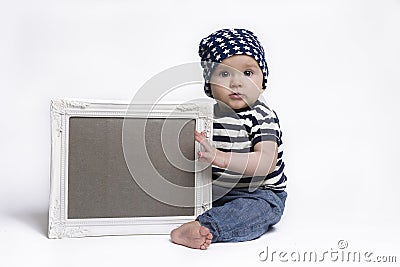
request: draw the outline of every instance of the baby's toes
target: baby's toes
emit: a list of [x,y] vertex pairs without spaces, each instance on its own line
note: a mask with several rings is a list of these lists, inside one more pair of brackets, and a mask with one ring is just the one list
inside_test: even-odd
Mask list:
[[203,226],[201,226],[199,230],[199,231],[201,235],[206,237],[206,238],[211,234],[209,229]]
[[210,232],[208,235],[207,233],[206,239],[210,240],[211,241],[213,237],[213,236]]

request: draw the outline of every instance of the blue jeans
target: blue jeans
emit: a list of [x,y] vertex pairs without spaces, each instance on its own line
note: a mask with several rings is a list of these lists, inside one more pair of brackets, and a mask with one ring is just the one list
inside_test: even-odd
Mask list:
[[[213,202],[213,207],[209,210],[197,217],[200,224],[210,229],[213,236],[212,242],[236,242],[247,241],[255,239],[266,233],[269,227],[279,222],[284,210],[287,193],[285,192],[274,193],[273,191],[265,189],[258,189],[253,192],[249,192],[248,189],[233,189],[221,198]],[[212,190],[218,189],[215,185]]]

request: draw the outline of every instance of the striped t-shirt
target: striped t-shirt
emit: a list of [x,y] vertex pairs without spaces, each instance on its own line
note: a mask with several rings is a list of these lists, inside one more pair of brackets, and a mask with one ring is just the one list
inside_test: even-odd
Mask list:
[[261,176],[251,177],[214,166],[212,167],[213,179],[213,183],[220,186],[232,188],[249,188],[255,185],[260,188],[273,190],[278,192],[286,189],[286,177],[283,171],[285,166],[282,158],[283,154],[282,147],[282,134],[276,113],[260,101],[256,101],[252,106],[233,112],[229,112],[222,111],[218,104],[214,105],[213,142],[214,146],[220,151],[229,152],[244,153],[253,152],[256,144],[263,141],[273,141],[277,143],[278,149],[278,153],[276,165],[273,171],[269,174],[265,176]]

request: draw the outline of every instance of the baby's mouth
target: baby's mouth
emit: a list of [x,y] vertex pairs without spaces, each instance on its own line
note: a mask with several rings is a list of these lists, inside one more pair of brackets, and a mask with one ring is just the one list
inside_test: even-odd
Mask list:
[[233,93],[228,96],[232,99],[238,99],[238,100],[243,98],[243,95],[239,93]]

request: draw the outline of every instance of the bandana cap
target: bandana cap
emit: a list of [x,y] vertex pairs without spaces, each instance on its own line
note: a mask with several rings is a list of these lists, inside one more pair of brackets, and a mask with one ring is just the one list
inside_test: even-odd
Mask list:
[[199,46],[199,51],[198,53],[201,59],[201,64],[203,68],[203,76],[205,81],[204,90],[207,96],[212,97],[210,82],[209,81],[214,68],[225,59],[234,55],[247,55],[253,57],[257,62],[263,73],[263,89],[266,88],[268,73],[269,75],[268,67],[265,58],[265,53],[263,48],[257,37],[251,31],[244,29],[223,29],[217,31],[202,39]]

